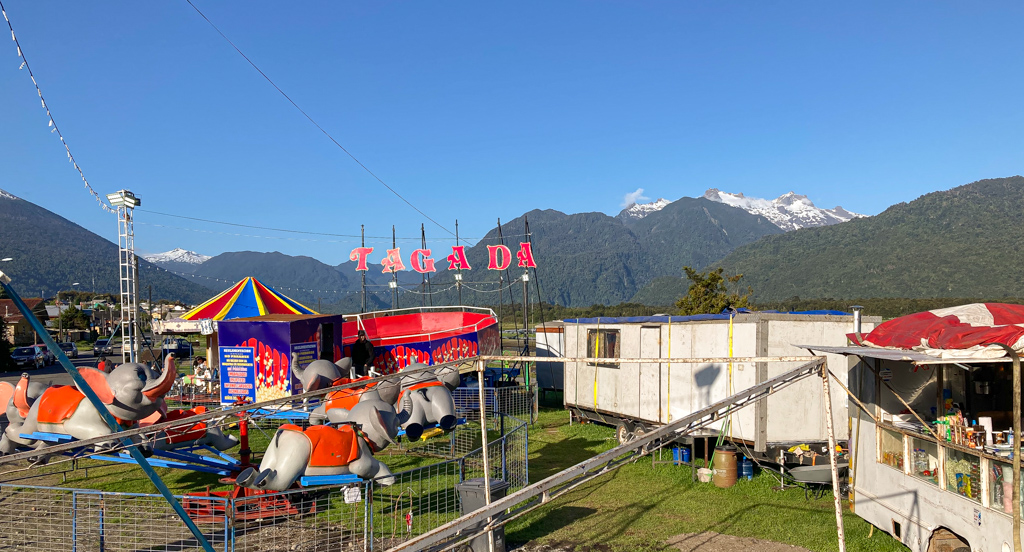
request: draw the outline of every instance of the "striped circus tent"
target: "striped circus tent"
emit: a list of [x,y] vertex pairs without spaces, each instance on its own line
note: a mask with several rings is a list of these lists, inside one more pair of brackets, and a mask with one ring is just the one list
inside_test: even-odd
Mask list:
[[252,277],[247,277],[213,298],[184,314],[181,318],[185,320],[197,320],[209,319],[217,321],[253,317],[271,314],[319,314],[311,309],[283,295]]

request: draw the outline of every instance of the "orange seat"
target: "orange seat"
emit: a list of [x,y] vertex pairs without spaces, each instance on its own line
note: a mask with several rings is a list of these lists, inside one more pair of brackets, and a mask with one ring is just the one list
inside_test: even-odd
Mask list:
[[359,457],[358,441],[360,437],[352,427],[346,425],[338,428],[327,426],[312,426],[306,429],[304,433],[310,442],[312,452],[308,463],[308,467],[339,467],[347,465]]
[[41,423],[60,424],[69,419],[76,411],[84,396],[75,386],[58,386],[47,389],[39,399],[40,403],[36,421]]

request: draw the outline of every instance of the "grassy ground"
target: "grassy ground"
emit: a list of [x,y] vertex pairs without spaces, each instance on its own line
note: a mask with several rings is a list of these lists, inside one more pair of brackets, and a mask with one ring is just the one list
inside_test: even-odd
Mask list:
[[[537,541],[552,544],[574,543],[581,550],[663,550],[668,538],[677,534],[710,531],[737,536],[761,538],[805,547],[811,550],[832,551],[838,549],[832,498],[805,500],[803,490],[796,488],[780,491],[771,490],[778,482],[768,473],[758,473],[752,481],[742,480],[730,489],[720,489],[711,484],[693,483],[689,467],[664,464],[653,467],[648,456],[583,486],[512,523],[505,531],[509,542]],[[613,429],[593,424],[568,426],[568,413],[560,409],[542,407],[538,422],[530,431],[530,479],[535,482],[616,445]],[[901,551],[906,549],[891,537],[878,531],[868,539],[869,524],[848,511],[844,516],[848,551]]]
[[[665,542],[674,535],[706,531],[772,540],[823,552],[837,549],[832,498],[805,500],[802,489],[772,490],[777,483],[770,473],[758,473],[752,481],[742,480],[729,490],[692,481],[690,467],[662,464],[652,467],[648,456],[587,484],[510,524],[506,530],[508,542],[538,542],[583,551],[666,550]],[[568,411],[554,407],[541,409],[537,423],[530,428],[530,480],[536,482],[616,445],[613,429],[593,424],[568,426]],[[83,461],[79,470],[70,473],[65,483],[59,474],[37,477],[23,483],[129,492],[150,493],[156,492],[146,477],[135,467]],[[869,524],[847,511],[844,517],[849,551],[903,551],[902,545],[881,531],[868,539]],[[157,468],[158,472],[174,493],[231,489],[212,475]],[[406,454],[392,446],[380,457],[395,473],[433,463],[436,459]],[[249,430],[253,450],[264,450],[274,428]],[[55,471],[59,466],[48,466],[34,472]]]

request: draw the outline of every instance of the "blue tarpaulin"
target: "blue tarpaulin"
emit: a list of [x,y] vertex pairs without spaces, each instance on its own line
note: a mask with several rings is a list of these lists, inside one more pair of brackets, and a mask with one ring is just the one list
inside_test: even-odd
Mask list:
[[[648,316],[626,317],[608,317],[563,319],[564,323],[587,324],[611,324],[634,323],[675,323],[716,320],[728,320],[730,315],[726,312],[719,314],[708,314],[681,316]],[[804,315],[850,315],[850,313],[836,310],[813,310],[811,311],[798,311],[783,313],[776,311],[757,311],[763,313],[795,314]],[[748,309],[737,309],[738,314],[756,314]]]

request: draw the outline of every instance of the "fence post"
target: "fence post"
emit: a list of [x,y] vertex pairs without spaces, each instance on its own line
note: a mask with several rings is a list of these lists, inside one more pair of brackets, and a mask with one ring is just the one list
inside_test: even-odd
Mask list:
[[72,491],[72,503],[71,507],[72,521],[72,527],[71,536],[72,544],[71,548],[72,552],[76,552],[77,548],[77,492]]
[[[485,394],[483,383],[484,381],[485,362],[482,360],[477,360],[478,383],[481,421],[482,447],[482,455],[484,474],[485,505],[490,505],[491,501],[491,492],[489,462],[489,452]],[[488,530],[489,551],[493,552],[494,548],[494,535],[492,530]],[[488,517],[488,524],[491,524],[492,518]]]
[[368,480],[365,485],[364,510],[364,551],[372,551],[374,547],[373,541],[374,535],[374,526],[372,502],[373,492],[373,480]]

